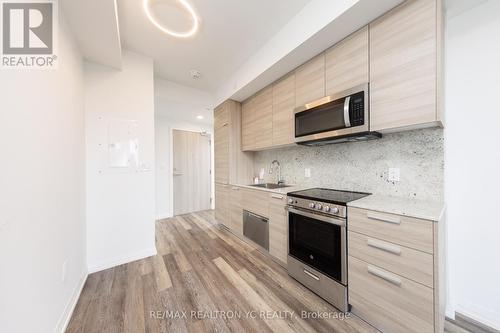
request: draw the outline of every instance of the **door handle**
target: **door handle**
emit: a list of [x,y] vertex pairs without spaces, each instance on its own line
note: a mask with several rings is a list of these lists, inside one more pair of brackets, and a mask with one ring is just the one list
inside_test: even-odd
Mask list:
[[383,242],[380,242],[372,239],[368,239],[367,241],[367,245],[384,251],[398,255],[402,254],[401,253],[401,247],[397,246]]
[[368,265],[367,269],[369,273],[386,281],[392,284],[399,286],[402,284],[401,280],[395,276],[394,275],[382,270],[370,265]]
[[344,102],[344,117],[345,127],[347,128],[351,127],[349,111],[350,103],[351,96],[347,96]]
[[303,272],[310,277],[317,281],[321,280],[320,279],[319,277],[305,269],[303,269]]
[[398,217],[384,215],[372,212],[368,212],[367,215],[366,215],[368,219],[371,219],[380,221],[388,223],[397,224],[399,225],[401,222],[400,218]]

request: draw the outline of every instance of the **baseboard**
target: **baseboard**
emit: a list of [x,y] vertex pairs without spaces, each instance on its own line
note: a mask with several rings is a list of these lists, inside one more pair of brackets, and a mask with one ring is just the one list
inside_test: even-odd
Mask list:
[[83,289],[88,276],[86,272],[82,278],[81,278],[79,283],[76,288],[75,288],[71,297],[66,305],[62,315],[59,320],[54,332],[64,333],[66,330],[71,318],[80,296]]
[[148,257],[156,255],[157,251],[156,247],[146,249],[138,252],[121,257],[114,258],[94,265],[89,265],[88,269],[90,274],[127,263],[138,260]]
[[470,332],[485,333],[499,333],[500,331],[491,323],[480,320],[479,321],[477,317],[473,317],[463,313],[456,312],[453,320],[447,316],[446,320],[455,326]]
[[172,216],[171,214],[160,214],[156,216],[156,220],[161,220],[169,218],[173,217]]

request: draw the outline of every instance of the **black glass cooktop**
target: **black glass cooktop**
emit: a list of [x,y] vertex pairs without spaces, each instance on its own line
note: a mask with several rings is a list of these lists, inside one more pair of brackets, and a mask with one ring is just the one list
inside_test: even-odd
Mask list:
[[337,190],[322,188],[314,188],[305,190],[292,192],[287,194],[288,196],[319,201],[329,203],[344,205],[347,203],[364,197],[370,195],[370,193],[356,192]]

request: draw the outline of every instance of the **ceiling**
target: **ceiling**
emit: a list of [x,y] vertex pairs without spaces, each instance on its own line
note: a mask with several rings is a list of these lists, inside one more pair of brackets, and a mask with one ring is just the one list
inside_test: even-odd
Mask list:
[[[120,0],[118,4],[118,18],[122,47],[154,58],[155,76],[209,92],[214,92],[249,58],[256,52],[306,5],[311,0],[286,0],[286,6],[283,0],[258,0],[246,1],[224,0],[189,0],[200,20],[200,28],[195,36],[187,38],[176,38],[162,32],[150,23],[142,7],[142,0]],[[189,29],[189,20],[179,8],[173,7],[176,0],[156,0],[156,4],[161,1],[162,5],[153,7],[156,17],[169,23],[168,28],[184,30]],[[195,80],[189,75],[192,68],[201,72],[201,78]],[[169,14],[170,9],[175,15]]]
[[115,68],[120,69],[122,64],[121,46],[117,18],[115,1],[103,0],[65,0],[60,2],[62,9],[67,17],[66,21],[72,28],[85,59]]

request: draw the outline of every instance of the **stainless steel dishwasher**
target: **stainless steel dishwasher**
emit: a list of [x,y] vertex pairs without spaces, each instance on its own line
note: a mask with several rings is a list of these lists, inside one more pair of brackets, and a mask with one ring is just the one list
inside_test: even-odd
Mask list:
[[264,249],[269,250],[269,226],[268,219],[264,217],[258,215],[245,210],[243,210],[243,234],[257,244],[263,247]]

